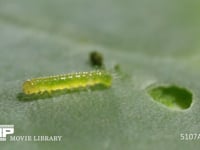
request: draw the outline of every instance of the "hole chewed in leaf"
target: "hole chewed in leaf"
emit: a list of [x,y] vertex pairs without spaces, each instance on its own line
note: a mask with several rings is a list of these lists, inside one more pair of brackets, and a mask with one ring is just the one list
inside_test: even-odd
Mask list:
[[148,92],[151,97],[156,101],[166,106],[171,109],[176,110],[182,110],[187,109],[191,106],[192,100],[192,93],[188,90],[184,88],[179,87],[174,85],[169,85],[171,86],[159,86],[151,88],[148,89]]

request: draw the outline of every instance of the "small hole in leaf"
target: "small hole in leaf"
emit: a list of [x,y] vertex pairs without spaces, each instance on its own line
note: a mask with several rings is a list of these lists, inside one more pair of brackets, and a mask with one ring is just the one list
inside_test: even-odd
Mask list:
[[178,110],[182,110],[187,109],[191,106],[192,100],[192,93],[188,90],[184,88],[183,88],[173,85],[169,86],[160,86],[152,88],[149,88],[148,91],[149,95],[156,101],[166,106],[171,109]]

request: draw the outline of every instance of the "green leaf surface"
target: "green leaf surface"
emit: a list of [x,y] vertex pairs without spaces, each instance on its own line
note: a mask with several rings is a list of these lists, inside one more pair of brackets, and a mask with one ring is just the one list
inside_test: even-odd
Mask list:
[[[62,142],[0,142],[0,150],[18,149],[23,150],[53,149],[86,150],[128,150],[139,149],[143,150],[166,149],[194,150],[200,148],[199,140],[181,141],[180,133],[200,133],[200,86],[199,82],[200,72],[199,66],[200,62],[200,0],[194,0],[99,0],[0,0],[0,119],[0,124],[15,124],[15,135],[59,135],[63,136]],[[81,71],[89,71],[93,69],[89,63],[88,55],[93,49],[103,53],[105,66],[109,70],[113,70],[114,66],[119,64],[121,71],[113,74],[113,83],[111,88],[103,90],[85,91],[70,93],[56,97],[25,102],[20,100],[16,97],[22,90],[22,83],[29,78]],[[190,108],[180,111],[172,110],[165,106],[154,101],[148,93],[147,88],[154,85],[160,86],[164,84],[182,87],[192,92],[192,103]]]

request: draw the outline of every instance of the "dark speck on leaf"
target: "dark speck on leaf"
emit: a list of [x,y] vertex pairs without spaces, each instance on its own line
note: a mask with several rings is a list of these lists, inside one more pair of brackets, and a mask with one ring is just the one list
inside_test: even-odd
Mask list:
[[102,67],[103,63],[103,55],[100,53],[96,51],[94,51],[90,53],[90,61],[92,66],[101,67]]

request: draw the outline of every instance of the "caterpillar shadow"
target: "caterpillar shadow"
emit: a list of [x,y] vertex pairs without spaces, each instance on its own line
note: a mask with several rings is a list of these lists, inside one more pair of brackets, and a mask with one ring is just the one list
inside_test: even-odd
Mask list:
[[35,94],[26,94],[22,92],[17,94],[17,99],[20,101],[26,102],[42,99],[47,99],[55,97],[58,97],[62,95],[69,94],[77,93],[83,91],[87,92],[91,91],[102,90],[108,89],[108,87],[101,85],[96,85],[92,87],[82,88],[68,90],[66,89],[62,90],[58,90],[49,92],[43,92]]

